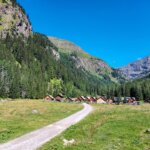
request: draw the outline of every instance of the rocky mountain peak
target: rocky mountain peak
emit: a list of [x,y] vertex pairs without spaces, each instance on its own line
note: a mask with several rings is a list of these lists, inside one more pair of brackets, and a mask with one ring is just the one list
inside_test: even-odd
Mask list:
[[28,37],[32,32],[32,27],[28,18],[25,14],[25,13],[24,9],[15,2],[16,1],[10,0],[0,0],[0,36],[1,38],[5,38],[8,32],[11,35],[15,35],[17,36],[22,34],[26,37]]
[[150,56],[149,56],[147,57],[146,57],[137,61],[134,62],[130,64],[119,69],[120,71],[124,73],[127,79],[132,80],[143,77],[150,73]]

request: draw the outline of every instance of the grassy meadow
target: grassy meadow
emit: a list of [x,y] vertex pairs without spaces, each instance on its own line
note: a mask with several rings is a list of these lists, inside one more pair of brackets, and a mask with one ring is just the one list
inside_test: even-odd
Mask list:
[[82,106],[77,104],[57,103],[44,102],[41,100],[16,100],[18,101],[4,102],[0,102],[0,143],[3,143],[7,141],[15,138],[29,132],[39,128],[47,125],[64,118],[70,115],[83,108]]
[[[93,106],[95,107],[95,111],[78,124],[71,127],[62,134],[40,148],[40,150],[150,150],[150,134],[145,132],[146,129],[150,128],[150,106],[148,103],[147,105],[135,106],[127,106],[105,105]],[[72,145],[66,146],[63,145],[63,139],[65,139],[69,140],[74,139],[75,141],[76,142]]]

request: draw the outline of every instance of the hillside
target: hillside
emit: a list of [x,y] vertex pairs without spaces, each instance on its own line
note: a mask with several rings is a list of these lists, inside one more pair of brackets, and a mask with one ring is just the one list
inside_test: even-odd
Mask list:
[[111,67],[110,67],[103,61],[95,57],[92,57],[92,56],[88,54],[78,46],[68,41],[52,37],[49,37],[49,38],[58,48],[59,52],[65,53],[71,56],[71,58],[75,60],[76,64],[76,67],[79,68],[81,67],[92,73],[94,73],[105,74],[106,72],[111,73],[112,71]]
[[57,46],[59,53],[63,53],[69,56],[74,61],[77,68],[80,68],[89,72],[92,74],[97,76],[102,79],[108,79],[115,82],[118,82],[118,80],[123,80],[122,77],[117,70],[112,69],[107,63],[100,59],[92,56],[85,52],[83,49],[71,42],[66,40],[60,39],[53,37],[48,37],[51,42],[55,45]]
[[150,72],[150,56],[149,56],[147,57],[146,57],[140,60],[134,62],[126,66],[119,69],[119,70],[123,72],[128,80],[132,80],[136,79],[141,78],[149,74]]
[[[58,93],[62,93],[67,96],[92,95],[100,95],[107,94],[108,90],[113,83],[109,75],[112,70],[102,61],[98,59],[92,58],[88,54],[85,56],[85,53],[79,50],[80,54],[84,55],[79,57],[75,53],[70,55],[59,50],[59,46],[57,49],[57,44],[55,45],[44,35],[37,33],[32,32],[32,28],[31,24],[26,15],[24,10],[21,6],[17,4],[15,0],[1,0],[0,3],[1,18],[0,31],[1,35],[0,42],[0,97],[21,98],[43,98],[47,94],[57,95]],[[81,66],[77,66],[77,62],[75,59],[80,59],[81,62],[83,57],[83,62],[85,63],[89,61],[89,66],[95,65],[92,63],[100,63],[94,66],[100,66],[103,72],[99,71],[102,76],[98,76],[88,70],[86,66],[78,64]],[[90,61],[87,59],[87,55],[90,58]],[[91,60],[96,59],[92,62]],[[91,69],[93,67],[88,67]]]

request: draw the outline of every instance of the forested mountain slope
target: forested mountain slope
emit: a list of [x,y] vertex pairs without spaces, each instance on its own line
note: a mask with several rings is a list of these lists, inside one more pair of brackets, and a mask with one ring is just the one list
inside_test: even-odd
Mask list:
[[[131,96],[135,97],[140,100],[143,99],[148,101],[150,98],[150,82],[149,75],[145,78],[134,81],[123,83],[124,79],[120,73],[120,70],[113,69],[102,60],[91,56],[83,51],[81,48],[68,41],[63,40],[46,36],[32,31],[32,27],[30,22],[27,17],[23,8],[17,4],[15,0],[0,0],[0,97],[21,98],[43,98],[47,94],[51,94],[55,96],[56,94],[61,93],[67,96],[76,97],[74,96],[89,95],[107,95],[107,97],[119,96]],[[142,65],[139,64],[140,69],[142,68],[147,71],[149,67],[149,56],[143,62],[141,59]],[[121,81],[122,83],[121,85],[117,84]]]
[[52,37],[49,37],[50,41],[54,43],[58,48],[59,52],[61,52],[72,56],[71,58],[75,60],[77,68],[80,68],[81,67],[92,73],[98,73],[102,75],[102,74],[106,74],[106,71],[109,75],[112,71],[111,67],[108,66],[104,61],[97,58],[93,57],[85,52],[78,46],[68,41]]
[[60,53],[63,53],[69,56],[74,61],[77,68],[80,68],[85,70],[94,75],[96,75],[100,78],[102,79],[109,80],[116,82],[123,80],[124,80],[123,76],[117,70],[113,69],[104,61],[98,58],[92,56],[85,52],[83,49],[71,42],[66,40],[60,39],[53,37],[48,37],[52,43],[56,45]]
[[81,67],[76,67],[76,62],[71,55],[58,51],[58,48],[44,35],[32,32],[32,27],[27,17],[23,8],[18,5],[15,0],[0,0],[1,13],[1,17],[0,31],[1,35],[0,42],[0,97],[8,97],[15,98],[19,97],[26,98],[43,98],[46,94],[50,94],[55,95],[59,93],[63,93],[67,96],[92,95],[99,95],[106,94],[108,89],[113,83],[107,74],[106,77],[99,78],[101,77],[94,75],[85,69]]

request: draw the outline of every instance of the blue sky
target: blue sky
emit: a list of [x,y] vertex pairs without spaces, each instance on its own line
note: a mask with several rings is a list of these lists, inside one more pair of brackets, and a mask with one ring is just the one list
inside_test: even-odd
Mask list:
[[82,47],[85,51],[94,56],[96,56],[106,61],[110,66],[114,67],[118,67],[123,66],[133,61],[144,57],[150,54],[150,0],[41,0],[17,0],[24,8],[29,16],[33,26],[34,31],[39,32],[44,34],[61,38],[69,40]]

